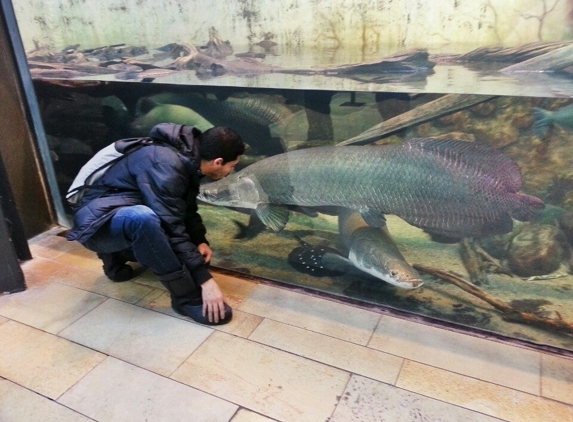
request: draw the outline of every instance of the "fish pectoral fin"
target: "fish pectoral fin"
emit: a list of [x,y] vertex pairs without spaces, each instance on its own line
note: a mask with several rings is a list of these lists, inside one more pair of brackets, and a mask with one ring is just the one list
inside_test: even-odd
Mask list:
[[327,269],[332,271],[343,272],[341,273],[349,272],[353,267],[354,269],[354,264],[346,258],[339,254],[326,252],[321,258],[321,262],[322,266]]
[[260,203],[255,209],[257,215],[262,222],[273,231],[278,232],[282,230],[286,225],[289,219],[289,211],[287,207],[265,203]]
[[385,214],[380,211],[368,208],[360,209],[360,214],[368,225],[372,227],[384,228],[386,225],[386,221]]

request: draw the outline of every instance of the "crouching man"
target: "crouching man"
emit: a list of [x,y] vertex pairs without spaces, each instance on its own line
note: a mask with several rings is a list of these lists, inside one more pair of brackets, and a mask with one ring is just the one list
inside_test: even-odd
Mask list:
[[223,294],[207,268],[213,254],[206,239],[206,230],[197,211],[196,197],[199,191],[200,180],[204,175],[218,181],[232,172],[245,148],[242,138],[229,127],[214,127],[202,133],[193,127],[162,122],[152,129],[148,138],[119,139],[113,146],[122,158],[115,161],[96,182],[87,189],[75,207],[73,226],[66,239],[75,240],[94,252],[102,259],[105,274],[114,281],[123,281],[133,277],[133,269],[125,262],[135,260],[151,270],[170,293],[172,306],[175,311],[200,323],[209,325],[224,324],[232,319],[232,310],[224,301]]

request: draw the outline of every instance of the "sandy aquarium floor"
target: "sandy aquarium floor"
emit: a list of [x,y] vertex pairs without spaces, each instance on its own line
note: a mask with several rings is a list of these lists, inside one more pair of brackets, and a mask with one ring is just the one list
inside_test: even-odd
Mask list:
[[[64,228],[57,227],[29,241],[34,258],[22,264],[28,289],[0,297],[0,422],[71,421],[219,421],[223,422],[306,421],[355,422],[384,421],[513,421],[518,422],[573,421],[573,359],[464,334],[264,283],[218,272],[213,272],[235,313],[230,324],[214,328],[199,325],[172,312],[167,293],[150,272],[138,267],[136,279],[114,284],[102,275],[101,264],[94,254],[58,235]],[[309,282],[291,272],[291,282]],[[267,250],[272,251],[276,244],[268,243]]]
[[[547,329],[538,328],[522,323],[510,323],[502,319],[502,314],[494,309],[491,305],[451,284],[423,273],[424,285],[416,290],[403,290],[376,279],[351,275],[332,277],[316,277],[296,271],[288,262],[288,254],[300,244],[299,238],[312,245],[325,245],[341,249],[336,218],[324,215],[314,218],[292,212],[288,225],[282,232],[276,233],[266,230],[253,239],[232,239],[239,231],[235,221],[248,224],[248,216],[230,210],[203,205],[201,211],[208,228],[209,238],[216,253],[214,265],[326,293],[339,297],[362,301],[366,304],[378,305],[436,319],[541,345],[547,345],[573,351],[573,337]],[[535,312],[550,318],[557,318],[557,312],[567,321],[573,321],[573,275],[553,279],[528,281],[516,276],[512,277],[500,274],[488,274],[489,283],[480,287],[490,296],[510,304],[523,312]],[[431,241],[425,233],[394,216],[387,216],[389,232],[408,263],[449,271],[469,281],[469,276],[460,257],[459,244],[442,244]],[[566,274],[566,269],[560,268],[555,274]]]

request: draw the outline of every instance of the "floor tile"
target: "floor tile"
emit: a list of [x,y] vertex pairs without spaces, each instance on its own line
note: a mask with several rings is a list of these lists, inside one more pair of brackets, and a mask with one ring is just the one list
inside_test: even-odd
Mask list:
[[162,375],[168,376],[204,341],[209,337],[213,330],[203,326],[167,316],[163,314],[112,299],[109,299],[104,303],[58,334],[62,337]]
[[55,402],[9,381],[0,379],[0,421],[9,422],[90,422],[90,419]]
[[47,235],[33,242],[29,242],[30,251],[33,257],[40,257],[53,259],[76,248],[75,242],[68,242],[65,237],[54,235]]
[[284,289],[262,285],[258,285],[253,292],[242,304],[238,309],[249,313],[334,337],[357,344],[366,345],[370,338],[380,318],[379,314],[332,301],[290,291]]
[[16,322],[10,321],[0,326],[0,376],[50,398],[56,399],[73,385],[105,358],[103,354],[94,351],[42,331]]
[[9,321],[9,319],[5,318],[0,316],[0,325],[2,325],[4,323]]
[[269,417],[285,422],[324,421],[330,416],[349,378],[349,374],[316,362],[224,333],[216,332],[173,374],[172,378],[199,389],[213,394]]
[[[219,285],[223,293],[228,304],[235,309],[250,295],[257,285],[255,282],[217,272],[216,270],[212,270],[211,273]],[[149,271],[146,271],[135,279],[137,283],[167,291],[166,290],[157,279],[155,275]]]
[[151,287],[145,286],[131,281],[121,282],[113,282],[106,277],[101,270],[96,272],[83,269],[79,270],[76,266],[65,266],[48,277],[49,280],[58,282],[96,293],[104,296],[111,297],[126,302],[135,303],[143,298],[153,290]]
[[89,270],[94,271],[102,271],[102,261],[97,257],[96,253],[87,249],[83,247],[77,247],[72,249],[66,253],[58,256],[53,259],[63,264],[70,265]]
[[[230,323],[224,325],[212,327],[213,329],[245,338],[249,336],[262,320],[264,318],[233,309],[233,317]],[[137,305],[163,313],[186,321],[190,321],[190,319],[184,316],[178,314],[172,310],[169,294],[165,291],[157,289],[138,302]]]
[[537,396],[457,374],[437,368],[410,361],[406,361],[398,380],[397,386],[404,389],[508,421],[515,422],[537,422],[542,421],[573,422],[573,407]]
[[249,339],[295,354],[314,360],[354,373],[359,374],[387,383],[394,384],[404,360],[401,358],[362,346],[274,321],[265,319],[252,334]]
[[49,283],[48,276],[62,268],[65,265],[53,260],[41,257],[34,257],[33,259],[26,261],[21,264],[21,268],[24,274],[26,286],[29,288]]
[[26,290],[26,291],[0,297],[0,315],[46,331],[52,333],[57,333],[106,300],[103,296],[58,283],[51,283]]
[[245,409],[240,409],[237,413],[233,418],[231,422],[274,422],[274,420],[261,415],[250,411]]
[[254,282],[225,274],[220,273],[216,271],[212,271],[212,275],[219,285],[229,305],[234,308],[238,308],[243,303],[246,298],[250,296],[258,284]]
[[333,415],[329,422],[366,422],[385,421],[398,422],[429,421],[452,422],[491,422],[500,420],[491,417],[401,389],[359,376],[353,375],[344,394]]
[[566,359],[561,357],[543,354],[542,357],[542,376],[541,380],[542,386],[542,396],[563,402],[569,404],[573,404],[573,359]]
[[166,289],[159,281],[156,275],[148,270],[144,270],[138,274],[136,278],[134,278],[134,282],[151,287],[155,289],[160,289],[166,292]]
[[115,422],[168,421],[172,422],[183,421],[218,421],[225,422],[230,420],[237,410],[238,406],[169,379],[108,356],[105,361],[87,375],[60,398],[59,402],[98,421]]
[[540,354],[536,352],[447,330],[397,318],[383,316],[370,342],[369,347],[412,360],[509,387],[534,394],[540,394]]

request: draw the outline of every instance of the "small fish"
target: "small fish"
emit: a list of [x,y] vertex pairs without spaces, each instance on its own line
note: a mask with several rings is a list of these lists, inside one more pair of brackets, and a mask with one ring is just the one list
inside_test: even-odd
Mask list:
[[550,111],[540,108],[533,108],[533,114],[535,119],[534,126],[534,130],[537,137],[542,137],[551,125],[556,124],[565,129],[573,129],[573,104],[571,104],[554,111]]

